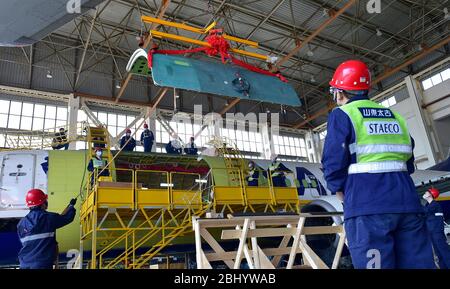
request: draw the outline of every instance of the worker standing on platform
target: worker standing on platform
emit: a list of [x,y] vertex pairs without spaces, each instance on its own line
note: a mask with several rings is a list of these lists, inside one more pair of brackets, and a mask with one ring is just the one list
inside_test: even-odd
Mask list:
[[252,161],[250,161],[248,165],[248,174],[246,178],[247,184],[249,186],[258,186],[259,184],[260,171],[256,168],[256,164]]
[[22,244],[19,254],[20,269],[52,269],[54,263],[58,254],[56,238],[56,229],[63,227],[72,222],[75,216],[76,212],[74,207],[76,203],[76,199],[72,199],[69,205],[62,214],[47,212],[48,204],[47,200],[49,196],[39,189],[31,189],[26,196],[26,203],[30,211],[24,218],[19,221],[17,227],[19,238]]
[[330,90],[338,107],[329,114],[322,162],[326,181],[329,190],[343,200],[346,236],[354,267],[359,268],[434,268],[431,245],[428,239],[423,210],[413,182],[410,176],[415,170],[413,153],[414,143],[409,133],[405,119],[400,115],[368,99],[368,95],[371,84],[370,71],[364,62],[351,60],[343,63],[337,68],[330,83]]
[[101,147],[96,147],[95,150],[95,156],[89,161],[87,169],[90,172],[94,172],[91,176],[91,187],[94,183],[94,179],[96,174],[100,174],[96,177],[101,176],[109,176],[109,170],[107,169],[103,169],[105,168],[107,164],[106,160],[103,159],[103,152]]
[[144,152],[151,152],[154,141],[154,135],[152,131],[148,129],[148,124],[145,123],[144,126],[144,130],[141,135],[140,140],[144,147]]
[[272,183],[274,187],[285,187],[287,186],[286,182],[286,178],[285,174],[290,171],[287,167],[280,162],[278,161],[278,157],[276,156],[272,156],[272,163],[269,169],[272,180]]
[[439,192],[436,188],[431,188],[422,196],[427,202],[425,206],[426,217],[426,221],[427,227],[429,234],[434,250],[435,254],[438,258],[439,262],[438,263],[440,269],[450,269],[450,248],[447,242],[447,239],[444,232],[444,216],[442,208],[439,203],[435,200],[439,197]]
[[134,150],[136,146],[136,142],[134,138],[131,135],[131,130],[128,128],[127,127],[125,136],[122,137],[120,142],[120,146],[123,151],[132,151]]

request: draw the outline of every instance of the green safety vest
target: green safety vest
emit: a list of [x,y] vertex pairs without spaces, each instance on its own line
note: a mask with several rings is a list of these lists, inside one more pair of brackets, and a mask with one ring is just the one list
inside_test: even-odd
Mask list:
[[410,137],[406,122],[402,116],[379,104],[369,100],[360,100],[351,102],[339,108],[348,115],[352,123],[355,134],[355,142],[349,145],[350,154],[356,154],[356,163],[349,166],[348,174],[365,173],[377,173],[401,171],[407,171],[406,161],[412,157],[412,146]]
[[91,159],[93,160],[93,167],[97,169],[102,168],[105,166],[105,161],[103,160],[99,160],[96,158]]

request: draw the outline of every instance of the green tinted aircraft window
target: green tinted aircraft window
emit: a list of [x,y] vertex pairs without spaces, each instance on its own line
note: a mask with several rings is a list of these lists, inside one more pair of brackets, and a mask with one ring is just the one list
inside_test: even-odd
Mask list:
[[303,187],[308,188],[309,188],[309,184],[304,178],[302,181]]

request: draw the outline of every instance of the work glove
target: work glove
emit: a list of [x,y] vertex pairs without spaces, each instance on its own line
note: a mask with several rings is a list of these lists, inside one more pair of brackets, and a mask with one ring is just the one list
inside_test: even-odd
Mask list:
[[74,198],[70,200],[70,204],[71,206],[75,206],[76,202],[77,202],[77,198]]

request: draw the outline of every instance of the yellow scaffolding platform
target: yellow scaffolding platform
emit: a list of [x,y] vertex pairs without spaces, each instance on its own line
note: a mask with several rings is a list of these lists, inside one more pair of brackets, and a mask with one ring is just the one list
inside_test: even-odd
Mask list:
[[[91,172],[86,185],[87,190],[81,206],[80,214],[81,230],[81,251],[91,251],[90,268],[124,268],[129,269],[150,268],[150,261],[165,248],[177,242],[194,243],[192,217],[203,217],[208,212],[234,213],[257,212],[299,212],[299,203],[296,188],[273,188],[270,181],[266,187],[247,187],[244,180],[245,160],[236,148],[222,143],[221,152],[226,168],[211,168],[209,173],[203,175],[199,173],[143,169],[129,169],[108,167],[111,178],[98,177],[98,172]],[[211,169],[215,174],[223,172],[229,181],[226,185],[215,183]],[[88,133],[87,140],[91,140],[92,135]],[[188,164],[192,159],[185,159]],[[89,132],[96,131],[91,128]]]

